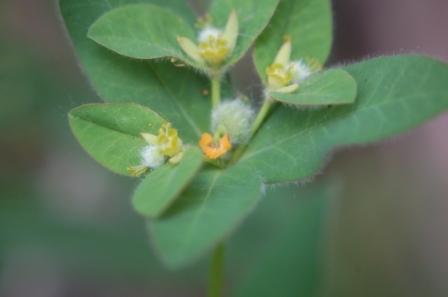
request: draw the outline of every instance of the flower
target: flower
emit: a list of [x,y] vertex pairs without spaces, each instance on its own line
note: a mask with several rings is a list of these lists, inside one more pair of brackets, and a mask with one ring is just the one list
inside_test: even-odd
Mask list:
[[221,31],[213,27],[208,27],[210,28],[206,28],[200,32],[198,40],[199,40],[199,52],[202,58],[209,64],[214,65],[218,65],[222,63],[225,59],[229,55],[230,49],[228,42],[222,35]]
[[134,176],[139,176],[144,173],[149,169],[155,169],[165,164],[167,159],[172,164],[177,164],[182,159],[183,153],[183,143],[176,129],[172,128],[170,123],[165,123],[160,127],[158,135],[154,135],[149,133],[141,133],[142,138],[149,144],[143,148],[140,153],[141,159],[141,164],[137,166],[132,166],[128,168],[129,173]]
[[221,65],[225,60],[233,51],[235,47],[238,34],[238,20],[236,11],[232,11],[229,16],[225,29],[223,31],[208,24],[199,32],[197,40],[198,44],[195,44],[191,39],[184,37],[178,37],[177,40],[182,49],[190,58],[199,63],[214,67]]
[[229,136],[232,143],[237,144],[244,142],[250,133],[251,126],[255,113],[251,106],[238,97],[236,99],[225,101],[221,103],[212,110],[212,131],[215,133],[227,133]]
[[178,134],[176,129],[172,128],[170,123],[166,123],[159,129],[159,133],[154,143],[159,147],[160,152],[167,157],[173,157],[182,152],[183,147],[183,143]]
[[220,157],[224,156],[227,152],[231,150],[232,146],[230,140],[229,135],[225,134],[218,139],[216,141],[211,134],[207,133],[203,133],[200,139],[199,144],[200,147],[206,157],[212,160],[218,159]]
[[273,63],[266,68],[266,71],[268,87],[271,91],[286,93],[291,93],[298,89],[300,83],[302,82],[315,72],[320,71],[322,67],[316,59],[301,59],[294,61],[290,61],[290,59],[292,48],[291,39],[287,38],[279,50],[275,58]]
[[273,89],[278,89],[283,87],[291,83],[293,78],[293,73],[291,68],[279,63],[273,63],[268,67],[266,71],[268,78],[268,85]]

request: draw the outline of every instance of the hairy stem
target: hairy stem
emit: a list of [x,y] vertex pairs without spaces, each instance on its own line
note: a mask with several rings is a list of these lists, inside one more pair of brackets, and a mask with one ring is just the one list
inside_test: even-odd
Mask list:
[[247,137],[247,142],[238,147],[238,148],[235,152],[232,158],[231,163],[235,163],[241,156],[244,152],[247,146],[247,145],[251,139],[258,130],[268,114],[274,102],[270,97],[266,97],[253,123],[252,124],[250,133],[248,139]]
[[253,136],[258,130],[268,114],[272,106],[273,102],[272,98],[267,97],[264,101],[253,123],[252,123],[250,135],[248,139],[249,141]]
[[224,261],[224,245],[221,243],[214,249],[210,266],[209,274],[208,287],[208,297],[223,297]]
[[211,91],[212,107],[214,108],[219,105],[219,104],[221,100],[221,79],[219,75],[213,75],[215,76],[211,77]]

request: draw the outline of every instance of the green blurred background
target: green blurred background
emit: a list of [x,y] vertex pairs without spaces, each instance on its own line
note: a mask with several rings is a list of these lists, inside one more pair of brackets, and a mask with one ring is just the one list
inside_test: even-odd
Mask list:
[[[67,110],[83,103],[98,101],[77,63],[60,19],[55,0],[0,0],[0,297],[73,296],[202,296],[206,280],[206,261],[181,271],[168,271],[161,266],[151,250],[141,219],[133,213],[128,200],[135,181],[113,175],[96,164],[83,152],[70,133],[66,118]],[[314,181],[325,189],[303,185],[271,190],[259,209],[229,243],[227,263],[228,286],[241,295],[262,296],[248,287],[261,279],[273,290],[262,290],[266,296],[448,296],[448,199],[448,135],[448,114],[402,136],[370,147],[355,147],[336,152],[326,168]],[[376,55],[413,52],[424,53],[448,61],[448,41],[445,36],[448,25],[448,2],[437,0],[416,1],[404,0],[380,0],[374,1],[334,0],[336,39],[331,64],[346,63]],[[246,69],[250,62],[247,58],[234,80],[250,85],[244,92],[256,94],[257,82]],[[280,290],[279,273],[289,274],[295,291],[287,293]],[[322,212],[312,201],[321,201],[325,215],[320,224],[306,214]],[[196,1],[193,5],[200,11],[207,1]],[[338,197],[324,198],[335,191]],[[274,200],[287,194],[289,199]],[[282,236],[294,241],[286,243]]]

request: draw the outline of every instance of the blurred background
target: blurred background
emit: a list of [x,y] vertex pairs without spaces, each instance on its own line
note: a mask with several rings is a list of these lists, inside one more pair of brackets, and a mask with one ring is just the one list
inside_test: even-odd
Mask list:
[[[0,0],[0,297],[107,296],[202,296],[206,280],[206,261],[184,271],[170,272],[161,266],[150,249],[142,221],[132,212],[129,199],[135,181],[113,175],[100,167],[83,152],[71,135],[66,118],[68,110],[83,103],[99,101],[79,68],[59,17],[55,0]],[[325,236],[322,252],[318,257],[320,265],[317,291],[324,296],[448,296],[448,233],[448,156],[448,115],[443,115],[419,128],[401,136],[373,146],[351,148],[335,153],[325,172],[314,179],[318,183],[336,179],[342,184],[338,198],[331,201],[327,210]],[[333,0],[336,39],[330,64],[348,63],[374,56],[413,52],[427,54],[448,62],[448,2],[441,0],[379,0],[375,1]],[[284,217],[288,209],[284,207],[274,211],[267,205],[260,208],[231,242],[228,263],[229,286],[237,287],[240,277],[256,259],[257,251],[288,222]],[[294,201],[323,194],[302,186],[287,189]],[[194,6],[200,10],[207,1],[195,1]]]

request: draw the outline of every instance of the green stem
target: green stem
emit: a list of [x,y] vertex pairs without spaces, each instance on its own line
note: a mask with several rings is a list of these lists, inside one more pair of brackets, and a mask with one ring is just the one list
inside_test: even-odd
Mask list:
[[247,146],[247,144],[258,130],[268,114],[274,102],[270,97],[266,97],[253,123],[252,124],[250,133],[246,143],[241,145],[235,152],[232,158],[231,163],[235,163],[241,156],[244,152]]
[[219,105],[221,98],[221,85],[220,83],[221,79],[219,75],[215,75],[211,77],[211,92],[212,106],[213,108]]
[[223,282],[224,276],[223,278],[224,270],[224,244],[220,244],[214,249],[210,266],[209,277],[208,297],[223,297]]
[[264,102],[259,111],[252,125],[250,135],[248,139],[249,141],[257,131],[261,125],[272,107],[273,101],[271,98],[267,97],[264,101]]

